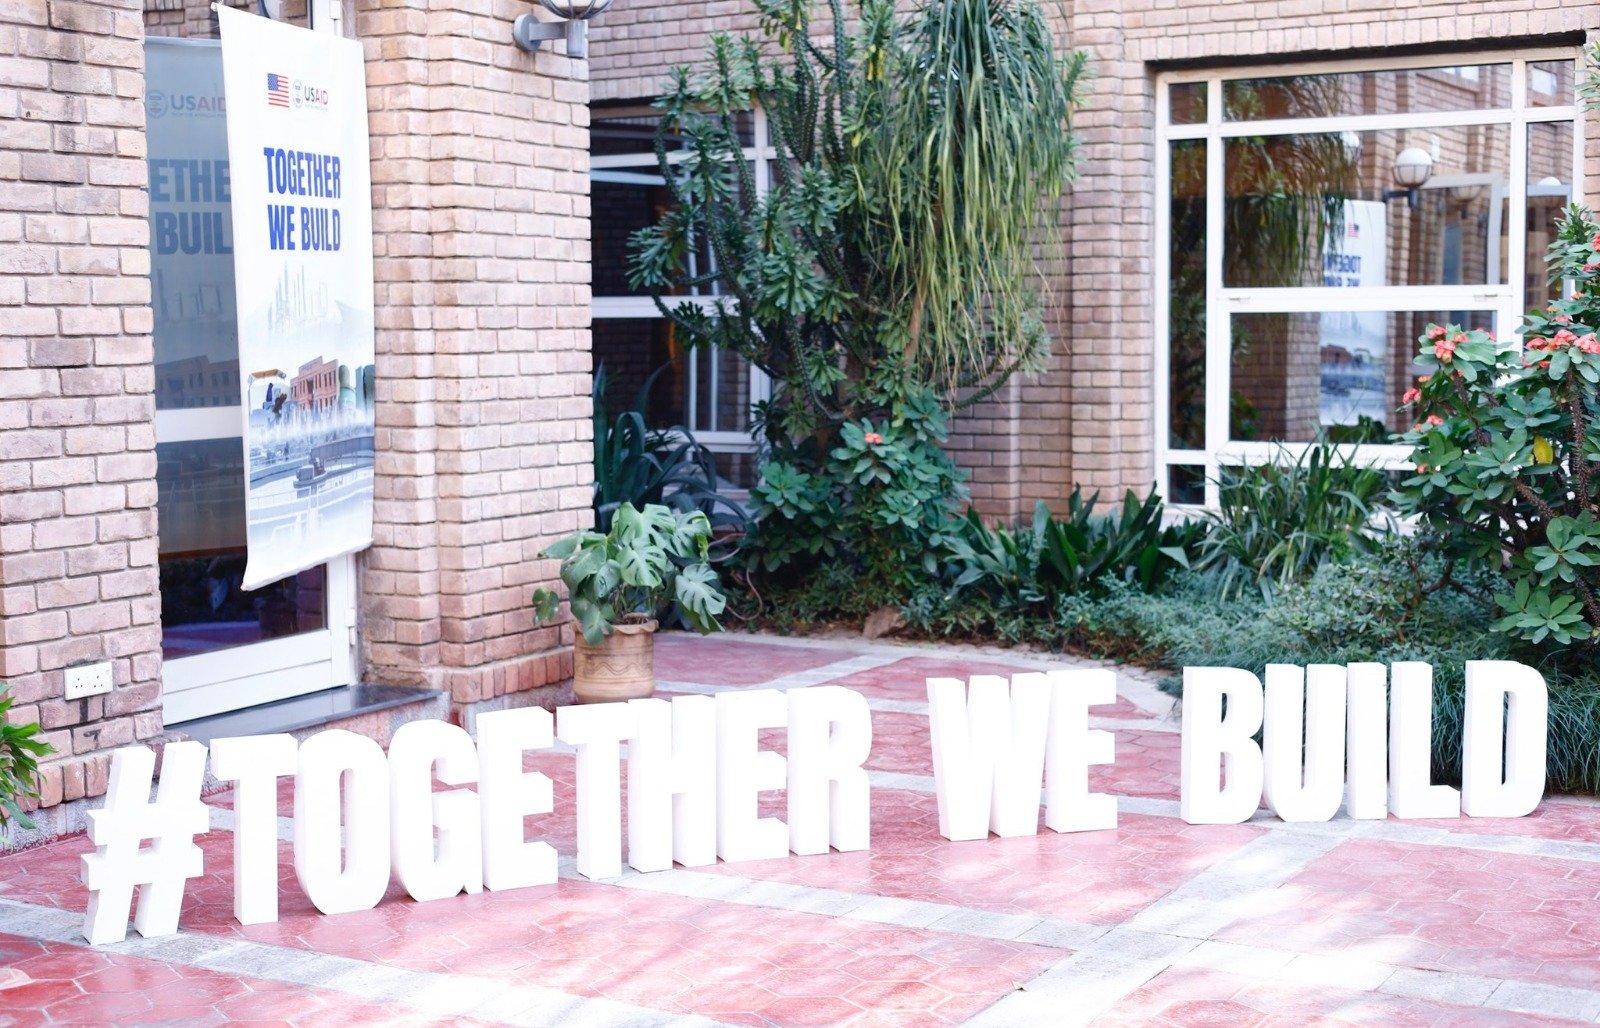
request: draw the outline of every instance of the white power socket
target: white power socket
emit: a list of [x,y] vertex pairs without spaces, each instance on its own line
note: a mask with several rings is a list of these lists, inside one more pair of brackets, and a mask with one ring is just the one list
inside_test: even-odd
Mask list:
[[65,668],[65,700],[75,700],[112,691],[114,682],[112,662],[108,661]]

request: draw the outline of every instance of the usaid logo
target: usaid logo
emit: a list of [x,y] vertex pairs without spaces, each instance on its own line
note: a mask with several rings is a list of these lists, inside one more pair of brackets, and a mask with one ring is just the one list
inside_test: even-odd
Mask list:
[[168,99],[166,93],[158,91],[149,91],[146,96],[145,107],[147,116],[151,118],[162,118],[168,111]]
[[296,79],[291,86],[291,102],[293,107],[306,109],[325,110],[329,107],[329,90]]

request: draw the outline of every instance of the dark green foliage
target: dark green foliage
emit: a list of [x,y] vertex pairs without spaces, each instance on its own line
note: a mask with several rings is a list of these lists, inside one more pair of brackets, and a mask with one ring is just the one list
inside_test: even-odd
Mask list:
[[633,408],[612,417],[605,406],[608,380],[603,366],[595,373],[592,389],[595,464],[594,507],[597,530],[609,532],[615,511],[626,502],[640,509],[649,504],[662,505],[679,512],[698,510],[707,515],[714,529],[742,531],[746,518],[743,509],[716,490],[717,480],[713,454],[697,443],[689,429],[679,426],[664,430],[647,428],[645,416],[648,394],[661,372],[654,373],[641,388]]
[[41,726],[37,723],[17,724],[9,722],[8,716],[14,701],[10,695],[5,695],[8,685],[0,682],[0,842],[4,841],[11,823],[30,830],[34,825],[21,806],[22,801],[38,798],[38,759],[54,751],[52,747],[39,738]]
[[1158,587],[1174,569],[1189,566],[1189,552],[1200,537],[1199,526],[1188,523],[1162,528],[1162,499],[1152,491],[1142,502],[1130,489],[1119,510],[1107,515],[1094,513],[1098,493],[1084,499],[1080,489],[1073,490],[1064,518],[1056,519],[1044,503],[1037,504],[1030,525],[986,527],[975,512],[969,514],[952,540],[950,562],[955,571],[952,598],[978,591],[1002,608],[1052,602],[1061,596],[1099,592],[1111,581],[1126,582],[1148,592]]
[[1252,590],[1268,597],[1276,590],[1306,579],[1325,562],[1371,551],[1384,530],[1387,516],[1381,504],[1387,486],[1383,472],[1357,464],[1351,457],[1320,443],[1293,457],[1281,448],[1274,463],[1223,472],[1220,481],[1220,508],[1207,514],[1208,530],[1200,546],[1196,567],[1213,579],[1213,589],[1222,598],[1236,598]]

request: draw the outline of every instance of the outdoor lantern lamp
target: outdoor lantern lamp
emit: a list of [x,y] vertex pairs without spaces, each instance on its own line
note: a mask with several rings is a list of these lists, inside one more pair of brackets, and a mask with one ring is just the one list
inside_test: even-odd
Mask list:
[[1408,204],[1413,209],[1418,207],[1418,191],[1431,177],[1434,162],[1432,156],[1425,150],[1419,147],[1409,147],[1402,150],[1396,157],[1392,172],[1394,181],[1401,188],[1384,192],[1382,198],[1385,202],[1403,196],[1407,198]]
[[517,17],[513,24],[513,38],[520,48],[529,52],[535,52],[544,41],[562,39],[566,40],[566,52],[569,57],[581,59],[587,57],[587,22],[611,6],[612,0],[540,0],[541,5],[564,22],[541,22],[530,13],[525,13]]

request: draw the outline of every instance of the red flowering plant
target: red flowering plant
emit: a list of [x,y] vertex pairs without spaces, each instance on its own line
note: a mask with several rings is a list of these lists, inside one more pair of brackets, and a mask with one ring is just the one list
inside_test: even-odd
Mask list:
[[1504,573],[1511,589],[1496,598],[1503,613],[1494,628],[1539,644],[1548,639],[1565,646],[1600,641],[1600,467],[1600,349],[1600,230],[1587,209],[1574,205],[1565,212],[1547,258],[1552,280],[1565,295],[1527,316],[1520,330],[1523,346],[1501,345],[1488,332],[1430,324],[1421,338],[1416,365],[1423,374],[1403,400],[1416,426],[1401,438],[1413,447],[1417,472],[1403,481],[1395,497],[1402,510],[1416,515],[1454,558],[1484,562]]

